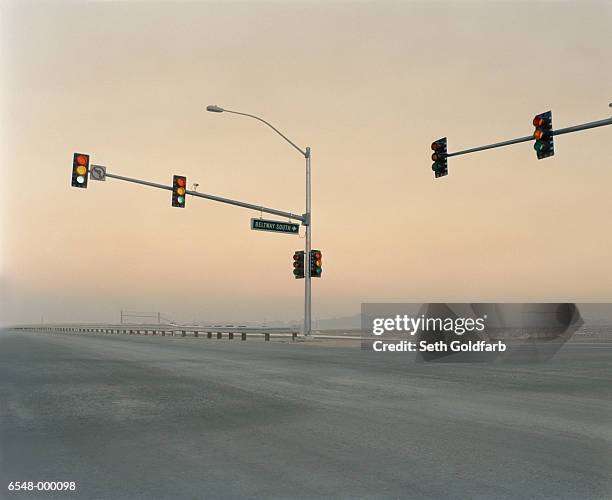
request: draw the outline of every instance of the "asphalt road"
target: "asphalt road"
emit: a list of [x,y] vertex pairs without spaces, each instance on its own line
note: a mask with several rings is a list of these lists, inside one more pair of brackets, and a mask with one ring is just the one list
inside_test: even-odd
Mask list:
[[[1,332],[0,340],[0,497],[7,498],[437,498],[497,498],[612,499],[612,344],[587,343],[567,346],[550,363],[505,365],[408,363],[405,354],[382,354],[360,351],[357,346],[325,341],[306,343],[211,340],[187,338]],[[61,494],[7,491],[9,481],[76,481],[77,493]]]

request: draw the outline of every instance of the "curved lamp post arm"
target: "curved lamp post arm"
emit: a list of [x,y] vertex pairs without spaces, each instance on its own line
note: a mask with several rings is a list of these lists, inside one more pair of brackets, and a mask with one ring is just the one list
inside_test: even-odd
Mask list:
[[303,150],[276,128],[268,122],[257,116],[236,111],[228,110],[216,105],[207,105],[206,111],[218,113],[226,112],[253,118],[263,123],[272,129],[299,152],[305,158],[306,168],[306,212],[302,217],[302,223],[305,227],[305,239],[304,262],[305,267],[304,286],[305,296],[304,305],[304,334],[307,338],[311,336],[311,319],[312,315],[311,308],[311,240],[312,236],[311,211],[311,155],[310,146]]
[[263,119],[257,116],[249,114],[230,110],[214,105],[207,106],[207,110],[213,112],[225,112],[245,116],[253,118],[265,124],[275,131],[279,135],[284,139],[298,151],[300,152],[300,154],[306,158],[309,156],[308,151],[304,151],[286,136],[275,127],[271,124]]

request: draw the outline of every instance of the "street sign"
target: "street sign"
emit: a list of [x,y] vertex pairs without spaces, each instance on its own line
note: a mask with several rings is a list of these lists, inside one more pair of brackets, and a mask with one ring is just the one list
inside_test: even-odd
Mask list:
[[289,234],[299,234],[299,224],[287,222],[269,220],[253,218],[251,220],[251,229],[254,230],[266,231]]
[[91,165],[90,170],[90,179],[92,180],[101,181],[105,181],[106,179],[106,168],[105,166],[95,165]]

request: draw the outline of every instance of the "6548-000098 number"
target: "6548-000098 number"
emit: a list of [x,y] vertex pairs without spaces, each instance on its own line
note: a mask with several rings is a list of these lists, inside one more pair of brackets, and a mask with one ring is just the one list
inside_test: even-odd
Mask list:
[[35,482],[31,481],[11,481],[8,485],[7,489],[10,491],[76,491],[76,484],[74,481],[70,482],[66,481],[39,481]]

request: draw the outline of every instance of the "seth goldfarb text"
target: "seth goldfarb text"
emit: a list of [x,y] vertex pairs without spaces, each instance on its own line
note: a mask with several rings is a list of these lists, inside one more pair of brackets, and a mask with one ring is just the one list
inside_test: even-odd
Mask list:
[[467,352],[504,352],[507,347],[503,342],[499,341],[495,343],[488,343],[484,341],[467,342],[455,341],[448,343],[441,341],[430,343],[426,341],[415,342],[407,341],[393,342],[393,343],[382,341],[375,341],[373,344],[373,350],[377,352]]

